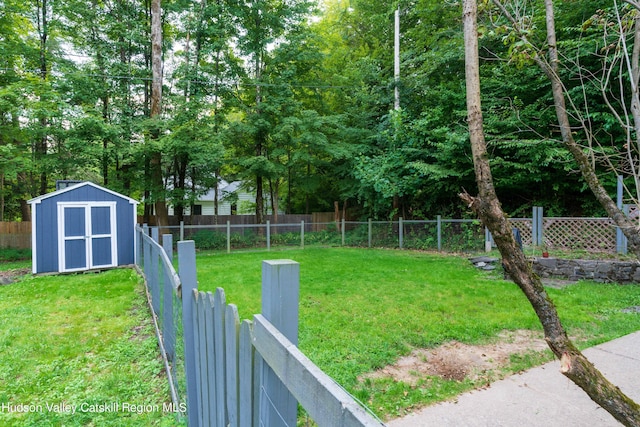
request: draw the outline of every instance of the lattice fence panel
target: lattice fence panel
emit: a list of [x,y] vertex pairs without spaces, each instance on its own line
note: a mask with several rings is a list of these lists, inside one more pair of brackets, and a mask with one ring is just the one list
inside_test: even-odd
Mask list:
[[547,247],[556,249],[583,250],[599,252],[608,251],[615,251],[616,245],[616,229],[612,220],[604,218],[546,218],[543,220],[544,236],[544,241]]
[[513,227],[517,228],[520,232],[522,243],[525,246],[531,246],[533,241],[532,238],[532,225],[533,221],[531,219],[521,218],[512,218],[509,220]]

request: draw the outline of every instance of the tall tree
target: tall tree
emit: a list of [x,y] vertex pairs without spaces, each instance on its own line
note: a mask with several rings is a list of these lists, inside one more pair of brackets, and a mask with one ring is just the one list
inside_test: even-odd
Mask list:
[[[40,77],[45,83],[48,79],[50,70],[48,58],[49,20],[51,19],[52,9],[47,0],[36,0],[37,10],[37,27],[39,42],[39,71]],[[43,162],[44,158],[47,154],[47,144],[48,136],[45,130],[48,125],[48,118],[43,114],[39,119],[42,132],[40,136],[35,143],[35,156],[37,161]],[[47,191],[47,174],[44,170],[40,172],[38,194],[45,194]]]
[[469,132],[478,192],[477,198],[465,193],[459,195],[479,217],[491,232],[500,251],[506,271],[527,297],[542,324],[546,340],[551,350],[561,361],[561,372],[579,386],[597,403],[625,425],[634,426],[640,425],[640,406],[634,402],[606,379],[580,351],[576,348],[568,337],[560,321],[556,308],[544,289],[539,277],[532,273],[525,255],[516,243],[507,217],[502,210],[494,185],[484,133],[480,94],[477,13],[477,0],[465,0],[463,6],[468,114]]
[[150,158],[151,198],[154,202],[157,225],[161,227],[168,226],[168,213],[164,191],[164,184],[162,166],[162,150],[160,144],[160,127],[153,122],[159,122],[161,118],[162,108],[162,84],[163,80],[162,59],[163,52],[162,45],[162,19],[161,0],[151,0],[151,23],[152,77],[150,111],[150,117],[152,122],[150,150],[148,151]]
[[[185,209],[196,201],[198,197],[212,188],[217,189],[223,154],[220,136],[225,124],[231,93],[228,82],[237,80],[238,59],[233,56],[231,44],[237,29],[233,25],[233,5],[225,2],[192,1],[187,8],[175,8],[168,19],[182,23],[176,26],[176,37],[184,41],[184,49],[175,53],[176,68],[172,78],[177,82],[165,98],[167,113],[171,118],[169,123],[170,135],[168,144],[170,160],[167,167],[168,196],[179,219],[183,218]],[[217,215],[217,203],[214,211]]]
[[255,210],[257,223],[262,223],[266,212],[265,197],[265,183],[274,172],[274,163],[269,161],[269,147],[273,126],[271,119],[278,114],[278,89],[265,85],[274,47],[281,43],[291,31],[295,30],[309,13],[310,5],[306,0],[298,0],[290,2],[279,0],[266,1],[245,3],[239,10],[238,24],[244,29],[238,40],[238,47],[241,54],[247,56],[249,61],[243,82],[245,90],[242,97],[242,102],[239,106],[245,119],[243,129],[244,136],[241,140],[245,141],[241,162],[243,167],[253,179],[256,197]]

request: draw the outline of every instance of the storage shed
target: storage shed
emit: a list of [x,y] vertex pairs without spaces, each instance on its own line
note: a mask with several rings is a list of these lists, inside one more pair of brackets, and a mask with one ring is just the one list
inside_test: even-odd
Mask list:
[[135,230],[137,201],[125,196],[90,182],[82,182],[35,198],[28,201],[32,208],[32,273],[61,272],[70,272],[135,264]]

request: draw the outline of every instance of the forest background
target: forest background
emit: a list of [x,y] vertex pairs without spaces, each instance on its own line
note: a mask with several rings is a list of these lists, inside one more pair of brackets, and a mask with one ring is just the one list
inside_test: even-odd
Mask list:
[[[162,0],[163,81],[161,115],[151,114],[152,82],[152,0],[3,0],[0,4],[0,221],[29,220],[27,200],[53,190],[57,179],[89,180],[143,201],[145,216],[159,200],[173,205],[177,216],[222,180],[242,180],[256,195],[256,216],[261,223],[268,204],[289,214],[333,210],[335,201],[349,206],[352,216],[380,219],[472,215],[458,199],[459,190],[476,188],[466,118],[464,56],[461,4],[457,1],[421,0],[390,2],[375,0],[327,0],[322,3],[302,0]],[[480,25],[481,80],[486,134],[497,191],[505,211],[513,216],[527,216],[532,206],[544,206],[547,215],[600,216],[604,213],[583,181],[574,160],[562,144],[549,81],[528,56],[527,48],[496,16],[485,2]],[[606,188],[615,195],[617,173],[607,173],[625,161],[606,155],[624,150],[626,129],[620,127],[601,80],[605,70],[610,81],[629,72],[624,66],[612,67],[611,46],[618,46],[624,22],[613,32],[612,17],[623,15],[631,22],[633,9],[611,1],[567,0],[555,4],[559,44],[564,52],[562,74],[566,92],[576,95],[573,107],[583,112],[576,120],[603,143],[589,152]],[[527,24],[529,39],[545,42],[543,1],[507,2]],[[394,11],[400,9],[401,32],[400,79],[394,78]],[[399,87],[401,109],[394,109],[394,88]]]

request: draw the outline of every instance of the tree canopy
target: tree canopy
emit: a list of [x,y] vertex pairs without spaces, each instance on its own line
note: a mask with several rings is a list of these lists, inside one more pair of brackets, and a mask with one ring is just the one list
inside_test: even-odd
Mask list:
[[[383,2],[376,0],[327,0],[322,2],[270,0],[257,2],[165,0],[162,4],[163,107],[159,115],[151,115],[152,81],[151,2],[138,0],[94,1],[6,1],[0,21],[0,220],[29,219],[26,200],[52,190],[57,179],[90,180],[146,202],[148,215],[154,202],[166,201],[180,217],[199,197],[222,181],[240,180],[257,195],[255,211],[260,221],[269,206],[289,214],[333,210],[334,202],[347,203],[352,217],[393,218],[429,218],[438,215],[462,216],[468,214],[457,198],[459,190],[475,186],[466,119],[463,33],[460,3],[429,0]],[[532,206],[544,206],[551,215],[603,215],[577,170],[576,163],[560,141],[549,80],[531,62],[531,46],[523,42],[489,2],[480,10],[480,71],[487,140],[497,190],[506,213],[527,216]],[[561,32],[564,81],[582,115],[575,120],[587,121],[600,142],[591,154],[606,187],[615,195],[615,165],[629,187],[635,186],[619,155],[629,140],[609,104],[624,104],[624,94],[601,90],[603,71],[611,79],[629,72],[613,54],[624,48],[609,24],[617,14],[630,21],[634,12],[626,5],[600,1],[558,2],[556,15]],[[545,6],[538,0],[523,4],[521,18],[533,44],[544,40],[544,21],[534,11]],[[394,11],[399,8],[401,23],[400,81],[394,79]],[[394,89],[398,85],[401,109],[394,110]]]

